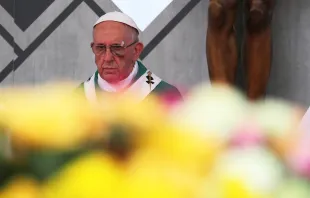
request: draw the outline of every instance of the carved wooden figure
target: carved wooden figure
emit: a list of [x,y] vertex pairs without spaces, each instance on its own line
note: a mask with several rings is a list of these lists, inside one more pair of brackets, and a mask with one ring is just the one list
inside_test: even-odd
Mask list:
[[238,52],[236,38],[236,32],[234,26],[239,4],[241,3],[245,3],[243,13],[246,17],[246,33],[244,39],[244,46],[246,82],[246,92],[249,99],[257,99],[263,97],[265,94],[271,66],[271,52],[272,48],[271,43],[271,28],[270,28],[275,0],[209,0],[208,17],[208,23],[206,49],[208,64],[209,74],[211,82],[222,82],[234,85],[235,81],[238,61]]

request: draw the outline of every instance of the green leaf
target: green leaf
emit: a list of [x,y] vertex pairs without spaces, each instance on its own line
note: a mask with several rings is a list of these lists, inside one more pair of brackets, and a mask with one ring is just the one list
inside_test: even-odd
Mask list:
[[11,178],[17,175],[28,175],[29,171],[29,169],[26,164],[17,163],[12,161],[4,160],[3,159],[0,163],[0,187],[1,187],[7,183]]
[[135,143],[135,139],[133,136],[135,128],[134,128],[130,126],[117,123],[115,124],[110,126],[109,131],[109,137],[108,135],[107,140],[105,143],[106,151],[113,155],[114,156],[120,159],[126,159],[130,154],[134,148]]
[[7,160],[12,157],[11,150],[10,140],[7,134],[3,132],[3,129],[2,131],[0,126],[0,164],[2,160],[3,161]]
[[31,152],[28,156],[27,162],[28,164],[29,170],[34,177],[39,180],[42,181],[48,178],[61,169],[64,165],[68,163],[82,154],[88,150],[85,149],[81,149],[77,150],[60,152],[62,151],[43,151]]

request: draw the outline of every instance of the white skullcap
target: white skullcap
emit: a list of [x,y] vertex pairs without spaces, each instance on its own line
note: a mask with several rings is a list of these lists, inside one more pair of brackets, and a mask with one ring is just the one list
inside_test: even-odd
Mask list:
[[105,21],[113,21],[123,23],[137,30],[138,34],[139,33],[139,29],[135,22],[134,22],[132,18],[125,14],[121,12],[113,11],[115,12],[111,12],[107,13],[99,18],[96,22],[93,27],[94,27],[98,24]]

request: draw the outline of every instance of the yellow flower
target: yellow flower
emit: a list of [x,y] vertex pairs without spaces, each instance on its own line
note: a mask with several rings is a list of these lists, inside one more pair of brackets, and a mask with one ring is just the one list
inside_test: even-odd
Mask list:
[[181,166],[174,162],[168,158],[166,158],[159,153],[153,152],[143,151],[135,156],[132,161],[128,166],[127,175],[126,179],[124,183],[124,192],[127,198],[142,198],[146,197],[151,198],[195,198],[197,193],[198,188],[200,183],[200,178],[190,172],[186,170]]
[[117,122],[120,123],[127,123],[129,124],[145,130],[150,130],[154,128],[159,128],[162,123],[166,121],[166,113],[163,108],[156,96],[148,96],[148,98],[142,102],[138,101],[136,97],[132,95],[127,94],[123,96],[111,95],[102,94],[99,98],[98,106],[97,106],[100,111],[104,116],[104,119],[108,124]]
[[176,166],[180,167],[184,170],[188,171],[197,176],[203,177],[208,173],[210,168],[212,167],[217,155],[221,152],[224,147],[221,143],[215,139],[205,137],[200,133],[190,128],[176,126],[168,123],[161,126],[161,131],[157,131],[156,133],[150,133],[147,139],[144,140],[144,143],[140,150],[143,152],[144,150],[149,151],[149,150],[154,151],[160,155],[164,158],[174,162]]
[[100,198],[107,197],[120,198],[123,196],[117,196],[121,188],[123,177],[122,169],[112,159],[105,155],[101,153],[91,153],[84,156],[69,164],[53,177],[49,180],[43,188],[43,193],[41,198],[53,198],[57,197],[66,198]]
[[41,198],[40,195],[40,187],[36,181],[28,177],[24,176],[19,176],[21,177],[16,177],[10,180],[10,181],[4,188],[0,189],[0,198]]
[[[122,156],[128,157],[128,154],[135,150],[144,148],[148,143],[146,140],[151,138],[152,134],[156,134],[163,130],[163,128],[167,121],[167,116],[163,108],[156,98],[151,97],[141,103],[137,102],[136,98],[126,95],[128,97],[115,97],[107,96],[102,98],[99,102],[98,108],[104,117],[105,126],[103,129],[103,138],[109,146],[108,152],[113,152]],[[117,153],[119,151],[122,153]]]
[[224,181],[222,185],[223,185],[222,193],[221,193],[223,196],[223,198],[235,198],[239,197],[246,198],[272,198],[272,196],[270,195],[264,195],[264,193],[260,194],[259,192],[254,192],[249,190],[245,184],[241,181],[236,179],[235,180],[231,179],[231,180]]
[[87,138],[92,136],[101,125],[101,121],[100,117],[93,107],[86,102],[86,101],[81,95],[72,93],[72,87],[63,85],[56,85],[52,86],[43,86],[38,89],[32,88],[9,89],[1,96],[4,107],[3,114],[5,127],[8,129],[14,142],[24,144],[31,147],[58,148],[68,148],[77,144]]

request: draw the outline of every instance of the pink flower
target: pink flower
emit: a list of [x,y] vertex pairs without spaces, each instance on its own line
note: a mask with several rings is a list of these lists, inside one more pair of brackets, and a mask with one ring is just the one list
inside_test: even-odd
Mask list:
[[[179,97],[181,96],[175,93],[168,92],[166,93],[161,95],[159,99],[160,99],[160,101],[167,107],[168,111],[169,109],[174,107],[184,101],[183,100],[183,99]],[[183,92],[182,90],[183,94],[182,94],[184,98],[185,92],[185,91]]]
[[262,132],[259,127],[254,124],[250,122],[248,123],[242,124],[241,126],[237,128],[233,134],[233,135],[230,140],[230,145],[232,146],[241,147],[245,147],[254,145],[263,144],[265,139],[265,138]]
[[288,156],[288,162],[292,169],[299,175],[301,175],[309,179],[310,179],[310,146],[309,148],[310,142],[310,138],[308,137],[304,137],[300,138],[301,141],[295,146],[297,146]]

